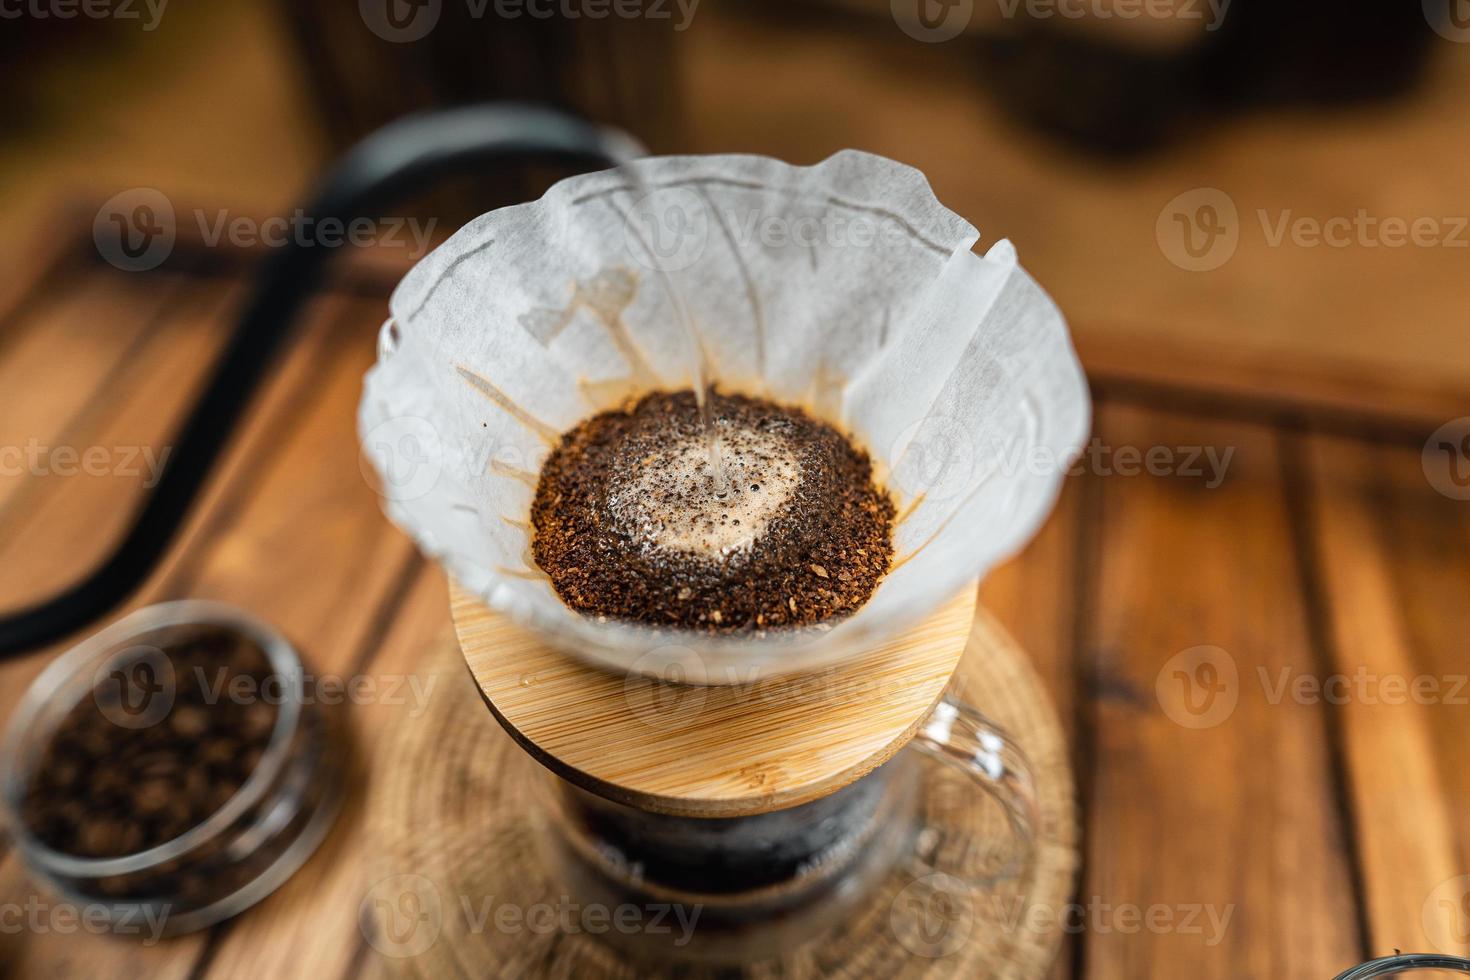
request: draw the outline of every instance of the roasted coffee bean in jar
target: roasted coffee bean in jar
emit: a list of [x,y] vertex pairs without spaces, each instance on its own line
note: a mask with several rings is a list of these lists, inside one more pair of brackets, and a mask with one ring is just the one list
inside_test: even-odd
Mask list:
[[190,931],[234,914],[275,889],[309,855],[329,827],[340,796],[341,775],[326,747],[329,735],[323,713],[303,695],[304,673],[295,651],[282,636],[245,614],[220,604],[184,601],[142,609],[61,657],[38,678],[12,722],[3,754],[5,817],[30,870],[72,900],[104,905],[118,918],[144,910],[169,933]]

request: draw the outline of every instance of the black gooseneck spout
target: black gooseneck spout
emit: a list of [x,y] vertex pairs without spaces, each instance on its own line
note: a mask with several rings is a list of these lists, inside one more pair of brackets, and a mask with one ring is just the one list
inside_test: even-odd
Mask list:
[[[0,656],[10,656],[59,639],[116,607],[144,581],[175,538],[190,507],[307,300],[320,281],[325,263],[336,246],[294,241],[270,252],[205,390],[172,442],[173,448],[156,486],[141,504],[131,526],[109,556],[77,582],[55,596],[0,618]],[[305,214],[317,222],[367,217],[446,176],[513,160],[535,160],[591,167],[613,165],[637,153],[636,145],[625,135],[552,110],[525,105],[489,104],[419,114],[395,121],[353,147],[326,177]]]

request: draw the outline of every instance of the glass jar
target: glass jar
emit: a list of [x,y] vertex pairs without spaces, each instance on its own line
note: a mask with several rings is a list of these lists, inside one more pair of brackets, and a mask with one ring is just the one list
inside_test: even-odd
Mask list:
[[[1024,877],[1033,849],[1036,804],[1029,766],[1012,741],[976,711],[948,696],[938,704],[908,746],[882,766],[825,797],[783,809],[741,817],[699,817],[655,812],[615,801],[582,789],[549,772],[541,778],[541,799],[549,819],[539,822],[547,864],[575,902],[604,909],[674,907],[678,921],[694,921],[693,930],[627,935],[611,930],[605,935],[633,957],[660,962],[672,959],[734,964],[779,956],[853,916],[887,882],[920,889],[918,917],[930,915],[932,903],[963,901]],[[893,925],[901,943],[927,945],[926,955],[944,955],[935,945],[955,942],[953,936],[924,935],[924,922],[900,922],[911,910],[895,902]],[[996,835],[995,809],[984,806],[987,795],[999,803],[1009,831]]]
[[[243,611],[219,603],[190,600],[163,603],[137,610],[55,659],[31,685],[11,720],[0,756],[0,804],[8,831],[29,871],[68,901],[99,910],[121,932],[142,922],[158,923],[160,935],[195,931],[241,912],[276,889],[314,852],[333,822],[342,797],[342,771],[329,760],[327,724],[318,706],[305,697],[305,675],[297,652],[280,633]],[[31,777],[61,725],[78,704],[99,689],[99,680],[146,669],[154,687],[131,707],[151,714],[154,724],[172,709],[175,679],[159,648],[189,638],[192,630],[228,631],[248,639],[264,654],[276,690],[253,694],[276,705],[274,721],[260,756],[241,785],[212,814],[178,836],[145,850],[114,857],[85,857],[56,850],[41,840],[22,815]]]

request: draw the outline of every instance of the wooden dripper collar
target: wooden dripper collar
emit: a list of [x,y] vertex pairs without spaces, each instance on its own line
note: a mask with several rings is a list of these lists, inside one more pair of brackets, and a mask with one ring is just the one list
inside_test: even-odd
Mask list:
[[830,794],[884,763],[908,743],[946,688],[965,650],[975,612],[975,588],[965,589],[913,630],[835,669],[732,686],[682,686],[607,672],[568,658],[530,631],[489,610],[478,598],[451,582],[452,615],[464,657],[485,702],[514,740],[552,772],[587,790],[615,801],[659,813],[704,817],[746,816],[801,804]]

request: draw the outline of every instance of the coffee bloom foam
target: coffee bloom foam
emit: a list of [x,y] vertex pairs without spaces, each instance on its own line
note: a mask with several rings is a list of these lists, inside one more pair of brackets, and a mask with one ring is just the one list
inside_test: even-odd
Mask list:
[[657,550],[681,552],[717,561],[751,549],[776,517],[788,508],[802,475],[801,465],[788,439],[779,433],[720,422],[720,452],[727,485],[719,489],[706,442],[701,437],[683,436],[641,459],[609,495],[610,509],[617,524],[647,547]]

